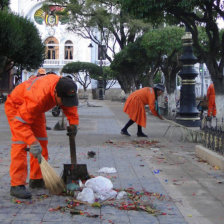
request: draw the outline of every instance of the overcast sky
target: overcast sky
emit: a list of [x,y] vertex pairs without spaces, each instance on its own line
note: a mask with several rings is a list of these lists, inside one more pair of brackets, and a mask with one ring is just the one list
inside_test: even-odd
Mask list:
[[218,19],[218,24],[219,28],[224,28],[224,20],[222,19]]

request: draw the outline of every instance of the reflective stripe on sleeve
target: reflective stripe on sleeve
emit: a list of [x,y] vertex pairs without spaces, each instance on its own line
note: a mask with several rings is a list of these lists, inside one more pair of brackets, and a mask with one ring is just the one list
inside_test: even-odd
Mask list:
[[21,117],[16,116],[15,118],[21,122],[25,124],[28,122],[24,121]]
[[30,90],[32,86],[40,77],[35,77],[35,78],[27,89],[28,90]]

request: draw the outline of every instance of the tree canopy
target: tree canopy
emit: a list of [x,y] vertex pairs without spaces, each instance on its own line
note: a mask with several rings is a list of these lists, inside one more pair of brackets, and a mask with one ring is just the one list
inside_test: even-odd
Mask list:
[[[224,19],[224,13],[223,9],[224,5],[224,2],[220,0],[175,0],[137,0],[139,1],[131,0],[121,0],[122,5],[124,11],[129,13],[133,15],[137,18],[147,19],[151,17],[154,13],[160,13],[164,15],[171,15],[177,19],[180,22],[184,23],[189,29],[192,35],[194,46],[197,51],[199,57],[201,61],[205,62],[208,69],[210,73],[216,89],[216,93],[220,94],[224,94],[224,80],[223,76],[224,60],[224,34],[218,27],[217,23],[217,19],[220,18]],[[199,36],[198,26],[204,27],[206,33],[207,39],[207,48],[203,48],[200,41]]]
[[91,78],[94,78],[100,76],[98,75],[102,75],[102,71],[100,67],[97,65],[92,63],[86,62],[74,62],[66,64],[62,69],[62,72],[70,74],[75,77],[76,81],[79,82],[83,87],[85,92],[90,83],[91,83]]
[[9,0],[0,0],[0,10],[7,9],[9,5]]
[[43,63],[44,59],[45,47],[40,37],[39,33],[37,29],[33,23],[27,19],[9,12],[5,11],[0,11],[0,57],[3,59],[4,63],[1,63],[0,75],[4,70],[6,66],[9,70],[14,66],[20,67],[18,68],[22,69],[26,69],[28,70],[32,68],[37,68]]

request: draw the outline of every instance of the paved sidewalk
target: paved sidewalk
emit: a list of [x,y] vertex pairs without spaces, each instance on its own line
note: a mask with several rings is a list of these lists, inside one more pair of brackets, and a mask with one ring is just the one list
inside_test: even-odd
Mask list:
[[[33,200],[17,200],[9,195],[10,182],[8,172],[10,161],[10,131],[4,113],[3,103],[0,107],[0,212],[0,223],[29,224],[44,223],[48,224],[71,223],[115,223],[124,224],[128,223],[135,224],[182,224],[187,223],[220,224],[224,223],[224,174],[220,170],[216,170],[208,164],[200,162],[195,156],[194,149],[194,144],[180,141],[180,130],[175,129],[172,135],[162,137],[170,123],[148,115],[147,129],[143,131],[148,134],[150,138],[136,138],[137,126],[133,125],[130,129],[131,137],[121,136],[119,131],[129,118],[122,112],[123,104],[119,102],[101,101],[90,101],[93,105],[97,105],[101,107],[88,107],[85,102],[81,102],[79,107],[80,121],[79,131],[76,139],[77,145],[77,162],[87,164],[88,172],[95,176],[99,175],[98,170],[103,167],[114,167],[118,172],[114,174],[104,175],[112,180],[115,189],[132,188],[139,192],[143,190],[155,193],[151,202],[156,209],[160,211],[160,215],[155,216],[142,211],[128,211],[120,210],[111,206],[104,206],[100,209],[84,205],[80,206],[81,210],[99,216],[94,218],[83,215],[72,215],[68,212],[52,211],[52,208],[62,207],[67,205],[66,201],[69,197],[50,195],[47,190],[32,190]],[[49,163],[61,174],[64,163],[70,163],[69,144],[65,131],[59,131],[49,130],[48,134],[49,138],[49,152],[50,158]],[[46,112],[47,125],[53,128],[55,124],[62,117],[56,118]],[[148,147],[144,141],[138,142],[140,140],[158,140],[157,144]],[[97,157],[88,159],[87,155],[88,151],[95,151]]]

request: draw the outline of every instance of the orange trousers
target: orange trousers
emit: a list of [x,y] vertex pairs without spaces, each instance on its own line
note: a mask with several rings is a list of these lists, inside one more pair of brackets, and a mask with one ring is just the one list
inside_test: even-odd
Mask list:
[[[24,150],[27,148],[27,144],[25,142],[18,138],[17,133],[20,130],[16,130],[13,126],[13,120],[15,116],[15,111],[11,108],[7,111],[10,111],[10,113],[6,113],[12,135],[11,156],[10,172],[11,182],[11,186],[26,185],[26,181],[28,172],[27,153],[28,152]],[[45,159],[48,160],[48,156],[47,143],[48,145],[46,126],[46,121],[45,114],[40,114],[40,116],[34,121],[30,127],[38,141],[40,142],[42,149],[42,154]],[[31,153],[30,154],[30,179],[42,179],[42,175],[39,164],[37,159],[33,157]]]
[[216,106],[215,99],[215,95],[211,95],[209,96],[208,105],[208,116],[216,116]]

